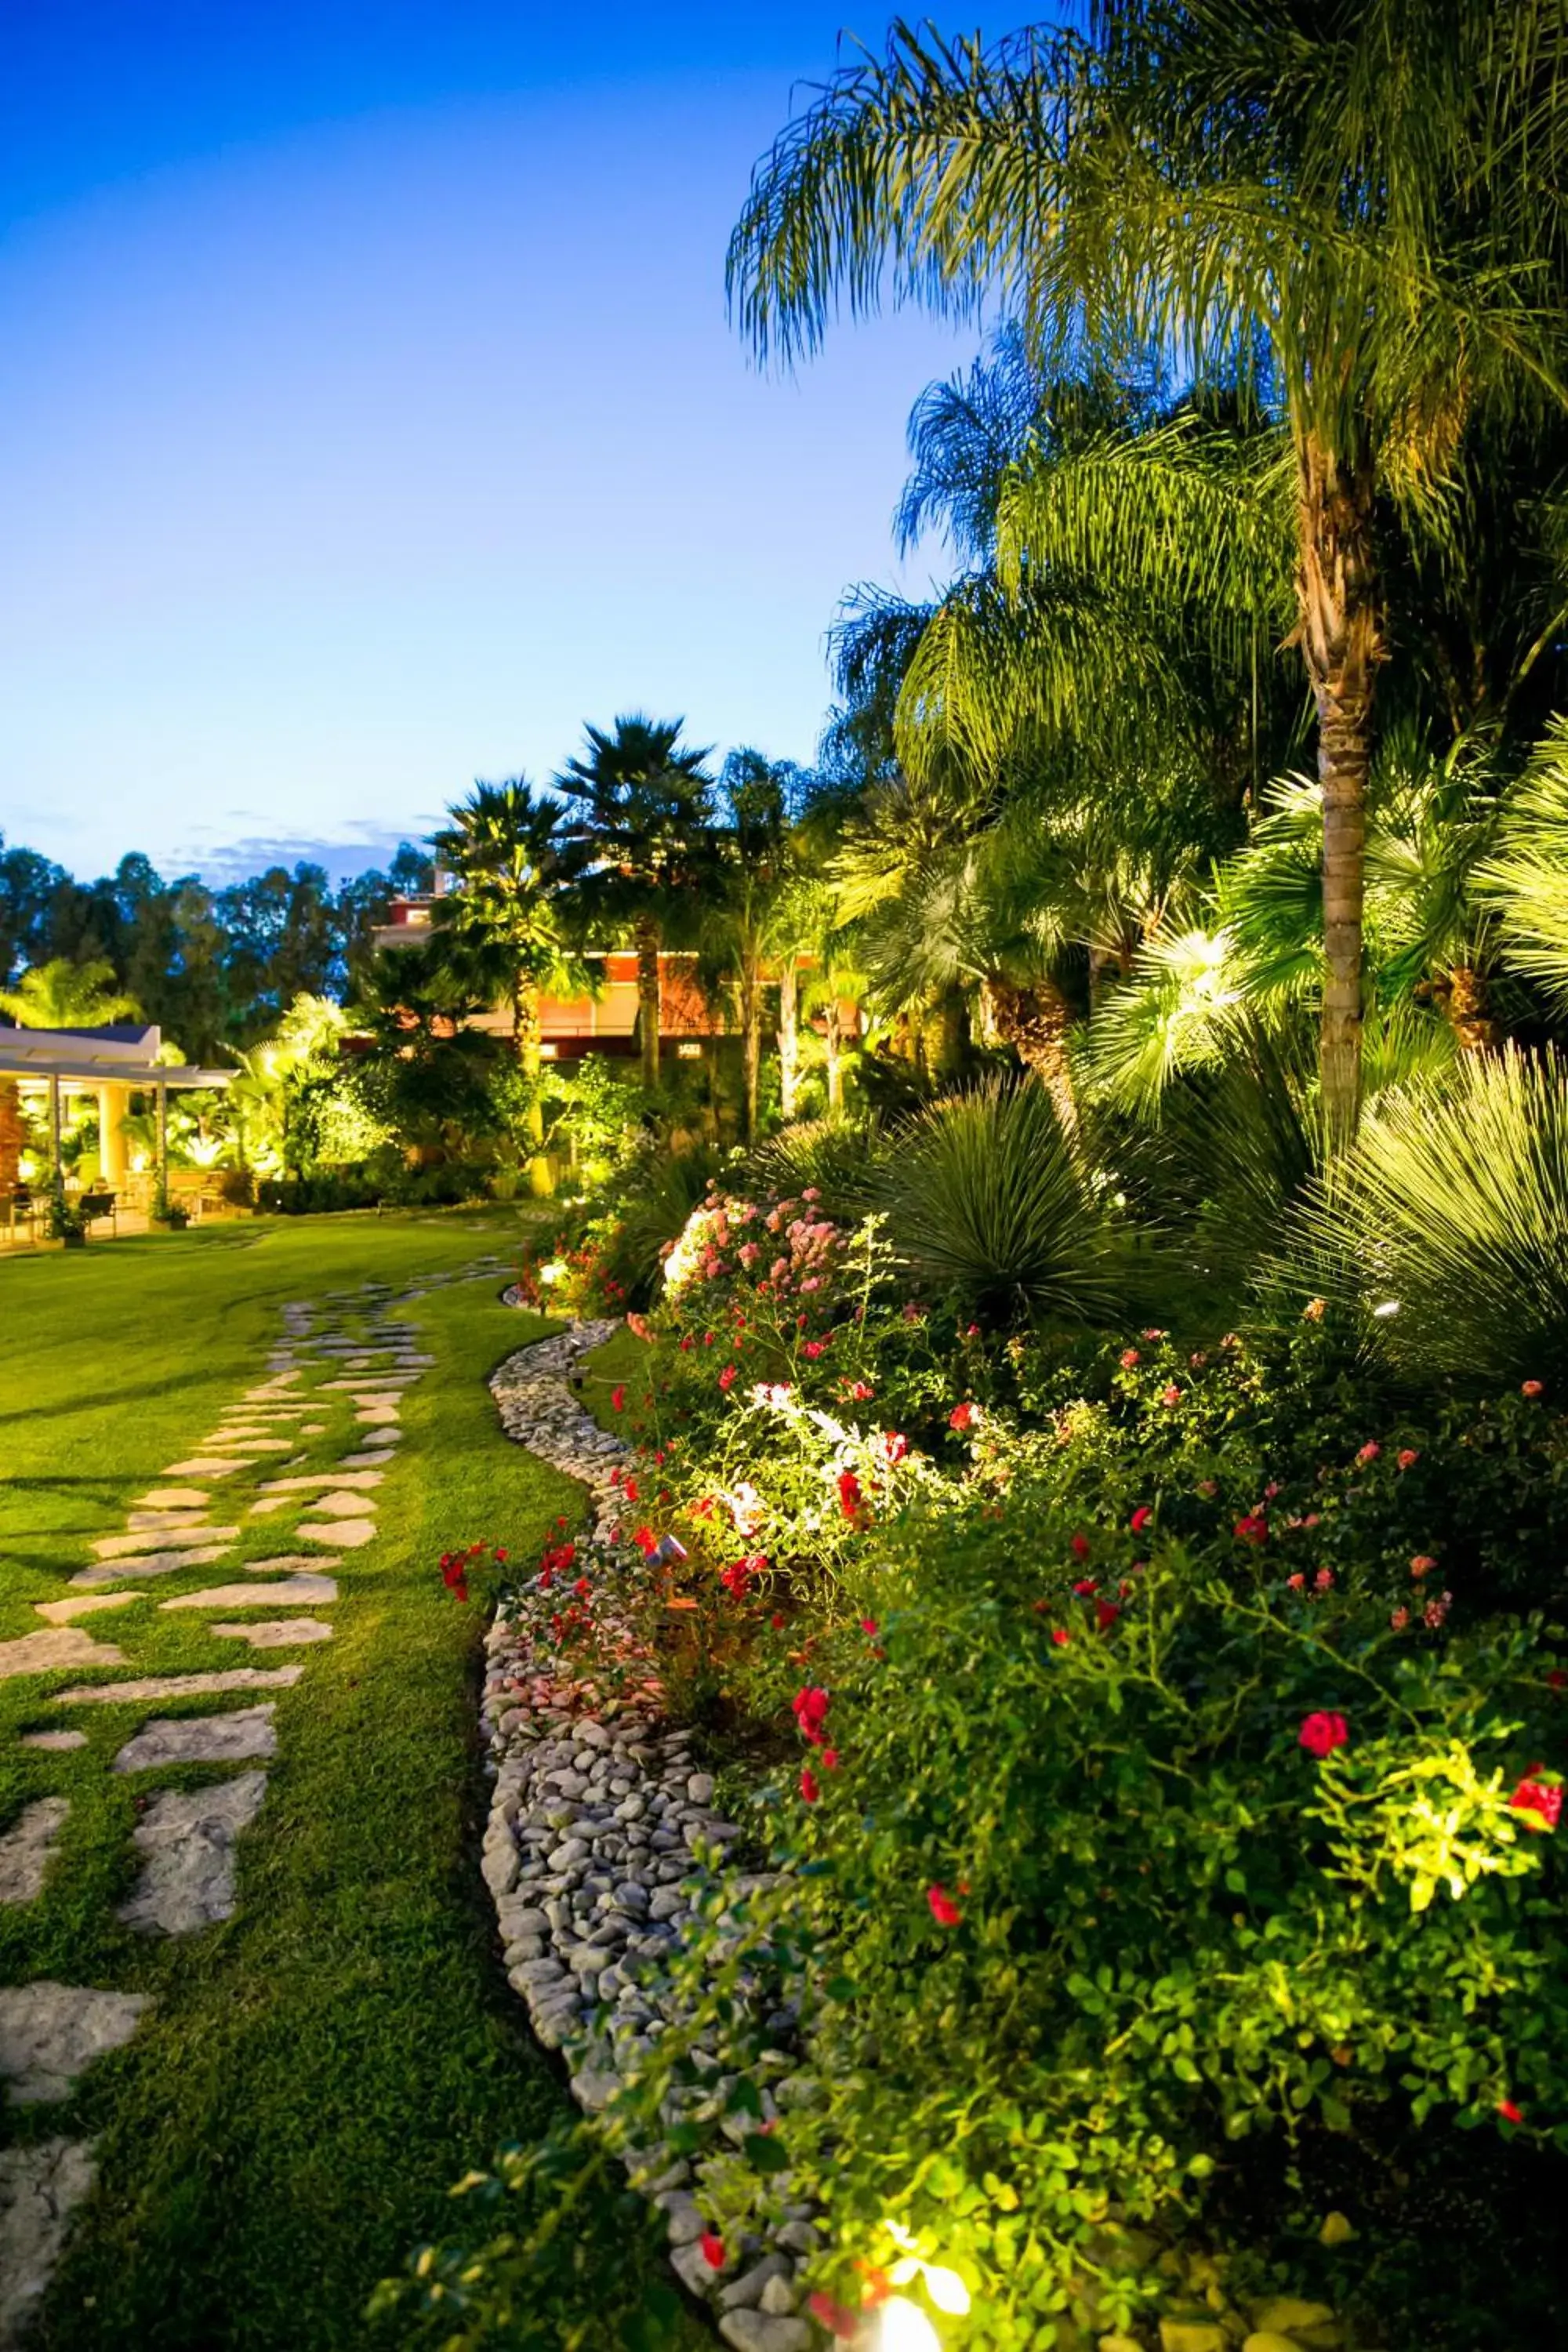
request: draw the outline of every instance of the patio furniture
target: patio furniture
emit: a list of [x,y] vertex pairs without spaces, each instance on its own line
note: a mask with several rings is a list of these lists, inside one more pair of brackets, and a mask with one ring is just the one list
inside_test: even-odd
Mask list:
[[111,1231],[117,1233],[117,1195],[113,1191],[84,1191],[75,1204],[79,1213],[88,1226],[106,1219],[111,1223]]

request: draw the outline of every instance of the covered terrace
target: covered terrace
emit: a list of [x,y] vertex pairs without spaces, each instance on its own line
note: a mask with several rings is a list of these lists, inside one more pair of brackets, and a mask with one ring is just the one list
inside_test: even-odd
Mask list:
[[[168,1191],[168,1101],[171,1092],[227,1089],[233,1072],[160,1060],[163,1042],[158,1025],[134,1023],[71,1029],[0,1029],[0,1091],[14,1086],[22,1105],[47,1112],[48,1188],[71,1189],[62,1154],[67,1097],[86,1095],[96,1098],[99,1135],[99,1170],[94,1197],[110,1200],[116,1208],[146,1211],[155,1194]],[[155,1110],[155,1141],[152,1168],[133,1174],[124,1128],[135,1096],[151,1101]],[[0,1154],[0,1224],[16,1234],[18,1205],[26,1213],[41,1187],[24,1187]]]

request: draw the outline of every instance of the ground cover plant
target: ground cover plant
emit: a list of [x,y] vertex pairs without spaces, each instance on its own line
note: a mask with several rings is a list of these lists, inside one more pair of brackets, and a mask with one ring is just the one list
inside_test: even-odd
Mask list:
[[[479,1793],[469,1692],[479,1623],[429,1587],[431,1548],[505,1524],[521,1541],[542,1536],[573,1489],[500,1438],[483,1381],[521,1334],[494,1276],[437,1290],[410,1309],[439,1368],[406,1402],[407,1444],[386,1475],[381,1531],[343,1582],[332,1642],[313,1655],[306,1684],[279,1696],[280,1741],[267,1804],[243,1838],[238,1914],[204,1937],[150,1945],[113,1922],[132,1872],[130,1837],[142,1785],[110,1777],[106,1761],[139,1720],[170,1704],[78,1708],[90,1744],[71,1756],[19,1750],[16,1730],[59,1717],[47,1696],[70,1673],[0,1682],[5,1728],[0,1822],[46,1791],[72,1800],[58,1861],[38,1902],[0,1911],[0,1982],[47,1976],[152,1992],[156,2003],[133,2043],[89,2072],[67,2106],[0,2109],[5,2136],[89,2130],[97,2140],[102,2186],[81,2219],[39,2334],[45,2345],[345,2346],[366,2341],[365,2304],[377,2278],[440,2219],[451,2178],[470,2152],[544,2132],[563,2098],[500,1979],[471,1852]],[[276,1339],[283,1302],[363,1281],[454,1273],[516,1232],[491,1219],[410,1217],[235,1227],[0,1268],[8,1349],[0,1387],[7,1471],[0,1496],[0,1639],[34,1630],[31,1600],[51,1594],[122,1507],[209,1427]],[[137,1656],[167,1672],[233,1664],[232,1647],[153,1603],[201,1578],[186,1572],[136,1606]],[[634,2242],[595,2241],[597,2266],[637,2270]],[[156,1785],[184,1785],[194,1768],[173,1767]]]

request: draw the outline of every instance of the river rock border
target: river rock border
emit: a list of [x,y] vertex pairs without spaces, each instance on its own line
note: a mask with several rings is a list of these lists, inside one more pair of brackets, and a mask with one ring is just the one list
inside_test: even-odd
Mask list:
[[[481,1723],[495,1778],[481,1865],[496,1906],[509,1980],[525,2001],[538,2038],[566,2057],[574,2095],[587,2113],[601,2111],[620,2086],[616,2060],[645,2052],[677,2012],[664,1972],[714,1874],[699,1853],[723,1854],[742,1832],[713,1811],[714,1780],[693,1766],[689,1732],[668,1725],[650,1695],[605,1701],[581,1712],[552,1680],[552,1653],[537,1656],[522,1613],[503,1604],[489,1630]],[[615,1333],[614,1320],[584,1321],[509,1357],[489,1381],[506,1434],[589,1489],[590,1515],[573,1568],[594,1580],[600,1624],[614,1623],[613,1583],[644,1565],[620,1537],[616,1475],[631,1459],[627,1447],[584,1412],[569,1384],[583,1358]],[[690,2167],[667,2147],[638,2150],[632,2179],[665,2212],[675,2273],[714,2313],[721,2336],[739,2352],[806,2352],[826,2337],[799,2312],[798,2263],[819,2242],[812,2208],[797,2206],[771,2242],[748,2237],[715,2269],[700,2244],[708,2221]],[[793,2016],[782,2011],[766,2021],[781,2048],[772,2054],[781,2078],[795,2065],[787,2047]],[[738,1900],[766,1883],[737,1868],[725,1882]],[[610,2037],[596,2022],[609,2009]]]

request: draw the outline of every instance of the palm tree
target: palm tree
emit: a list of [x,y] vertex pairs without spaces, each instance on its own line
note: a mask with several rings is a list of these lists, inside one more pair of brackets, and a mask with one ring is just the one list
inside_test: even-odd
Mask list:
[[[792,762],[771,762],[758,751],[744,747],[728,754],[719,783],[727,824],[713,835],[718,888],[706,906],[703,933],[734,998],[742,1034],[744,1133],[748,1146],[756,1142],[763,1019],[770,971],[777,962],[781,976],[781,1066],[787,1074],[784,1091],[793,1096],[795,1002],[795,950],[788,939],[787,905],[795,868],[789,826],[789,800],[797,772]],[[792,1099],[784,1105],[784,1117],[794,1116]],[[785,1045],[786,1008],[790,1032]]]
[[[1377,515],[1380,499],[1437,546],[1453,534],[1447,478],[1468,418],[1556,403],[1564,223],[1553,192],[1563,184],[1568,112],[1559,101],[1566,0],[1323,0],[1310,13],[1266,0],[1094,0],[1089,37],[1033,27],[986,48],[894,25],[884,59],[867,55],[836,75],[758,165],[728,258],[731,294],[754,347],[791,354],[816,347],[842,302],[858,314],[876,309],[889,274],[898,290],[962,316],[991,298],[1018,315],[1047,362],[1084,348],[1115,364],[1183,352],[1199,388],[1247,384],[1279,416],[1293,463],[1296,631],[1316,709],[1323,833],[1325,960],[1320,1064],[1331,1130],[1342,1141],[1357,1117],[1360,1080],[1364,824],[1376,676],[1385,657]],[[1152,583],[1185,570],[1180,542],[1110,513],[1102,519]],[[1018,547],[1028,546],[1027,499],[1016,517]],[[1098,517],[1086,510],[1080,537],[1091,545]]]
[[553,780],[555,788],[576,806],[566,835],[584,862],[579,898],[605,935],[632,929],[637,949],[642,1078],[647,1091],[657,1090],[659,1074],[659,952],[667,933],[691,913],[694,887],[710,868],[711,778],[704,765],[710,752],[680,744],[684,719],[658,722],[640,713],[618,716],[612,733],[588,725],[586,757],[572,760]]
[[140,1008],[133,997],[115,988],[113,965],[103,960],[77,964],[63,957],[24,970],[13,989],[0,990],[0,1009],[20,1027],[48,1030],[95,1027],[140,1017]]
[[560,802],[541,796],[520,776],[499,785],[479,782],[467,801],[449,809],[447,825],[432,836],[435,854],[458,887],[435,901],[431,943],[436,954],[460,971],[465,982],[479,994],[502,995],[510,1007],[514,1052],[524,1087],[524,1128],[536,1157],[543,1142],[540,1000],[543,991],[585,985],[585,976],[568,947],[563,927],[563,892],[582,870],[583,856],[567,833],[567,812]]

